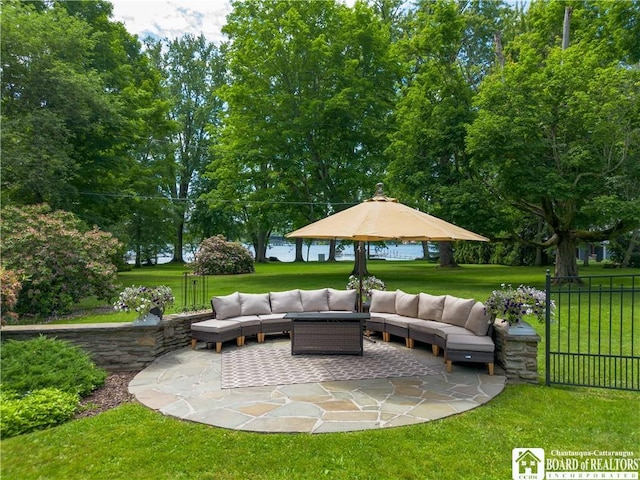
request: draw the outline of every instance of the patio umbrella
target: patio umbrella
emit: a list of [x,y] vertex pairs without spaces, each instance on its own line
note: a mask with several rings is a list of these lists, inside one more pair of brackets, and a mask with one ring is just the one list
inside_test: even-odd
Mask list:
[[292,238],[338,239],[358,241],[359,267],[359,274],[360,286],[362,285],[362,242],[367,241],[396,240],[401,241],[453,241],[457,240],[490,241],[487,238],[430,215],[424,213],[400,203],[396,199],[385,196],[383,192],[383,184],[379,183],[376,187],[376,193],[373,198],[289,233],[285,237]]

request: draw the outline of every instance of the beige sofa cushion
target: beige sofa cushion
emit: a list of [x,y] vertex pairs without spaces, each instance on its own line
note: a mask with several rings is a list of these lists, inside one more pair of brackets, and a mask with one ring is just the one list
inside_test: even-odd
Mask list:
[[225,296],[213,296],[212,301],[213,307],[215,311],[216,319],[221,320],[241,315],[240,301],[238,291]]
[[464,299],[446,295],[444,304],[444,308],[442,317],[442,321],[446,323],[462,327],[464,328],[472,308],[476,301],[473,299]]
[[429,320],[441,322],[444,308],[445,296],[446,295],[436,296],[424,293],[420,293],[419,296],[418,313],[418,317],[425,320]]
[[270,314],[271,310],[268,293],[262,294],[255,294],[239,293],[241,315],[253,315]]
[[484,304],[480,302],[476,302],[471,309],[469,316],[465,324],[465,328],[472,331],[477,335],[482,336],[487,334],[491,317],[489,313],[485,312],[485,308]]
[[330,288],[328,290],[328,295],[329,311],[354,311],[357,297],[357,293],[356,290],[338,290]]
[[419,298],[417,294],[409,294],[399,290],[396,291],[395,305],[395,309],[397,314],[402,316],[411,317],[415,318],[418,317],[418,310]]
[[271,308],[271,313],[278,313],[299,312],[303,312],[303,305],[301,301],[300,292],[297,288],[293,290],[278,292],[271,292],[269,293]]
[[304,313],[305,312],[329,311],[328,294],[327,288],[323,289],[311,290],[299,290]]
[[383,313],[389,313],[396,314],[396,292],[390,292],[378,290],[372,290],[370,312]]

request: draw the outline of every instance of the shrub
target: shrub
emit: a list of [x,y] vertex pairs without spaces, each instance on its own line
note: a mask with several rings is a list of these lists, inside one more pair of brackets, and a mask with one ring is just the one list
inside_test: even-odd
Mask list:
[[100,299],[108,300],[114,295],[117,271],[111,260],[118,250],[119,242],[110,234],[96,229],[88,230],[74,214],[62,211],[52,212],[47,205],[22,206],[10,206],[3,208],[3,234],[2,239],[3,265],[9,269],[24,272],[25,277],[18,299],[17,312],[45,315],[67,313],[73,304],[85,297],[95,295]]
[[57,425],[66,421],[73,417],[79,405],[79,395],[72,393],[64,392],[54,388],[39,389],[21,397],[14,392],[5,390],[4,385],[0,393],[0,437],[6,438]]
[[18,274],[12,270],[8,270],[0,266],[0,312],[2,324],[3,324],[8,320],[16,320],[19,316],[14,312],[17,302],[19,293],[22,287],[22,284]]
[[2,374],[3,387],[20,395],[24,395],[30,392],[42,389],[53,388],[66,392],[83,396],[87,395],[99,386],[103,385],[107,374],[104,370],[96,367],[86,352],[66,341],[41,336],[35,339],[24,341],[10,340],[3,342],[0,351],[0,370]]
[[249,251],[239,243],[226,241],[223,236],[215,236],[204,240],[195,256],[193,267],[196,274],[232,274],[253,273],[255,269],[253,257]]

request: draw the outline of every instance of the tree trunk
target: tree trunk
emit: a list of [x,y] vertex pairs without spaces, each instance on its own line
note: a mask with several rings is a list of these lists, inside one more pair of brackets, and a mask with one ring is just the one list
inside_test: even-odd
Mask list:
[[296,238],[295,249],[295,262],[302,262],[304,261],[303,252],[303,243],[304,239],[300,238]]
[[452,242],[439,242],[439,267],[444,268],[455,268],[459,266],[455,261],[453,251],[453,246]]
[[336,262],[336,239],[331,239],[329,245],[329,255],[327,261],[334,262]]
[[578,275],[578,269],[576,253],[576,241],[569,232],[557,232],[558,240],[556,247],[555,276],[556,278],[554,283],[582,283]]
[[255,236],[253,242],[255,253],[255,261],[258,263],[266,263],[267,260],[266,255],[267,243],[269,234],[264,232],[258,232]]
[[423,255],[423,259],[428,260],[430,257],[430,255],[427,241],[422,241],[421,243]]
[[[358,248],[358,244],[361,242],[354,242],[354,254],[355,258],[354,265],[351,275],[359,276],[360,258],[363,263],[362,270],[363,276],[369,276],[369,273],[367,269],[367,260],[365,254],[359,255]],[[366,248],[365,247],[364,242],[362,242],[362,249]]]
[[181,219],[177,227],[177,233],[174,245],[174,249],[172,262],[179,263],[184,263],[183,252],[183,242],[185,221]]
[[621,265],[622,268],[627,268],[631,260],[632,254],[635,248],[636,243],[640,234],[640,229],[636,229],[631,236],[629,246],[626,251]]

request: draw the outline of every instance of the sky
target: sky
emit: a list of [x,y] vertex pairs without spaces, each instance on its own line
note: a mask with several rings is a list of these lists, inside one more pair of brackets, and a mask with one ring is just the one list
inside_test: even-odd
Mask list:
[[231,5],[229,0],[111,0],[113,7],[114,20],[122,22],[130,33],[137,34],[140,40],[150,35],[157,38],[167,38],[172,39],[180,37],[185,33],[191,33],[195,35],[203,33],[209,41],[218,44],[224,39],[221,29],[226,22],[226,15],[231,12]]

